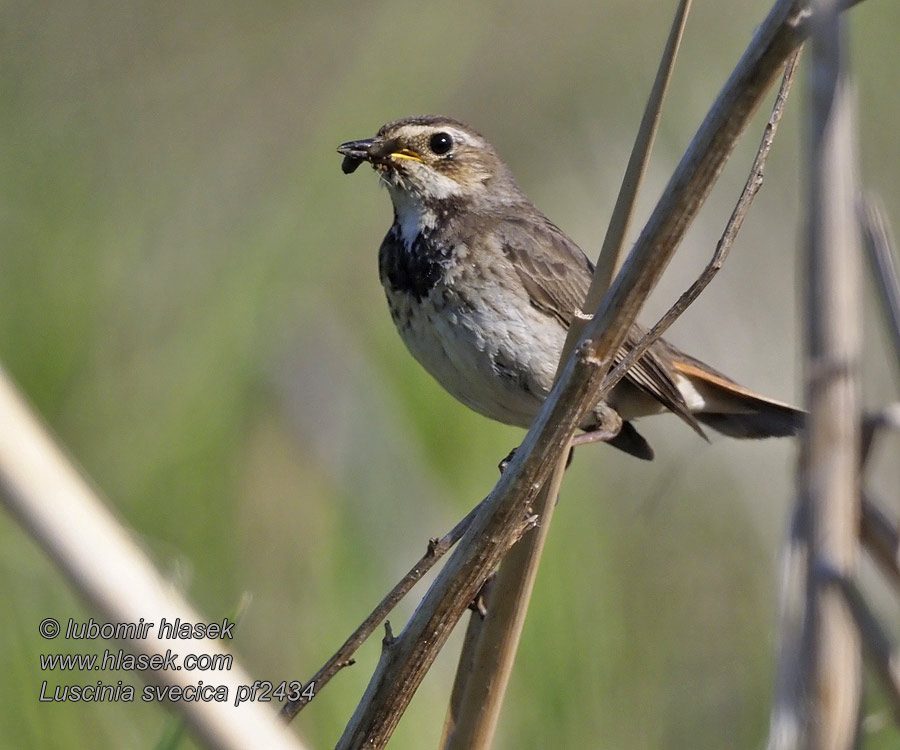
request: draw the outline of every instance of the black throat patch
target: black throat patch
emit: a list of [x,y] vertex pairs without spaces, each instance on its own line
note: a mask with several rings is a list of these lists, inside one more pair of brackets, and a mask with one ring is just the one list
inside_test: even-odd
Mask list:
[[385,237],[379,251],[379,269],[382,283],[394,292],[410,295],[419,303],[441,279],[444,270],[452,255],[452,249],[432,238],[431,233],[420,232],[409,247],[403,239],[398,225],[394,224]]

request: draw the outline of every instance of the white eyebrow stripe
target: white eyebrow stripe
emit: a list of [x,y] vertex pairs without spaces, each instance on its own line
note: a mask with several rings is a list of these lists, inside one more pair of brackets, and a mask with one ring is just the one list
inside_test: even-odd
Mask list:
[[397,132],[397,136],[402,136],[411,140],[421,135],[443,132],[450,134],[454,141],[468,145],[472,145],[472,140],[468,134],[452,126],[443,127],[438,125],[404,125]]

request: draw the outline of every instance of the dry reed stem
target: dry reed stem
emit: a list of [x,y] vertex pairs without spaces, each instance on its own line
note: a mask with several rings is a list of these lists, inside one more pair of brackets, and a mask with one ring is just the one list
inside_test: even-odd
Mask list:
[[[125,528],[65,456],[0,369],[0,487],[0,493],[9,509],[72,584],[108,623],[160,622],[164,616],[168,622],[199,623],[205,621],[156,569]],[[264,703],[247,702],[236,708],[233,703],[240,686],[254,683],[236,662],[231,668],[203,671],[204,684],[226,685],[230,700],[224,703],[210,700],[179,700],[167,702],[172,709],[181,712],[203,743],[225,750],[248,750],[261,747],[300,750],[305,746],[288,732]],[[129,650],[149,656],[183,651],[184,640],[157,638],[158,629],[150,628],[147,638],[128,640]],[[197,673],[184,669],[149,672],[157,685],[183,688],[197,685]],[[194,648],[209,655],[225,655],[219,641],[205,640]]]
[[846,76],[846,59],[838,4],[824,0],[817,3],[812,48],[809,167],[809,231],[804,272],[807,317],[805,343],[807,425],[802,437],[798,473],[798,497],[786,560],[789,566],[782,593],[782,640],[769,746],[773,749],[845,750],[854,746],[857,737],[861,684],[859,634],[845,598],[837,588],[829,585],[822,571],[851,581],[855,572],[858,544],[860,414],[858,394],[860,335],[858,237],[856,217],[854,102]]

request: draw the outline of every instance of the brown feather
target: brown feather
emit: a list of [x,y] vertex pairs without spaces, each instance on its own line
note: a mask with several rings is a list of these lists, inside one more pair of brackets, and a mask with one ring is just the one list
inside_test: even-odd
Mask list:
[[[528,221],[504,221],[499,228],[504,255],[511,261],[533,307],[555,318],[567,329],[586,296],[593,272],[593,265],[575,243],[545,217],[540,215]],[[656,343],[630,368],[624,379],[657,400],[667,409],[678,415],[699,434],[705,438],[702,428],[689,409],[673,377],[666,346]],[[616,353],[614,363],[618,364],[634,347],[646,332],[636,323],[629,332],[625,342]]]

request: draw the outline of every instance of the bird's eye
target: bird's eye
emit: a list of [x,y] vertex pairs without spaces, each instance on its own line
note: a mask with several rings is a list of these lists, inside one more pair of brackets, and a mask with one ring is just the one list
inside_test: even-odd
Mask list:
[[445,132],[440,132],[433,135],[429,142],[429,147],[434,154],[439,155],[447,154],[453,147],[453,140],[449,134]]

